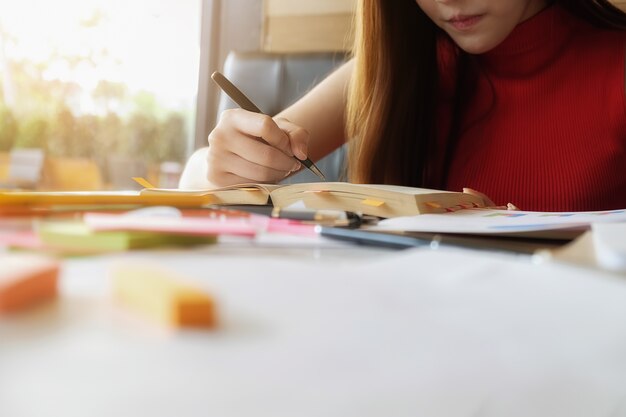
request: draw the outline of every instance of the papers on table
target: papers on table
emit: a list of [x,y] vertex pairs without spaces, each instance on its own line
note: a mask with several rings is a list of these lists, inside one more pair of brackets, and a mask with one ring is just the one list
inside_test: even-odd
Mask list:
[[626,209],[620,210],[589,212],[537,212],[484,209],[467,209],[451,213],[439,214],[425,214],[416,216],[392,218],[380,221],[373,229],[384,231],[399,231],[447,233],[488,234],[544,234],[548,236],[555,233],[545,233],[549,232],[570,232],[575,235],[590,228],[591,224],[598,223],[613,223],[626,222]]
[[593,235],[593,242],[595,247],[598,263],[606,269],[618,271],[626,271],[626,223],[612,224],[597,223],[592,225]]

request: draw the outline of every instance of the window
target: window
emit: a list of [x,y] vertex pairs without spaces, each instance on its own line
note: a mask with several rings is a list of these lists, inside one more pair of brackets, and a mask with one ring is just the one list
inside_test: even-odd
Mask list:
[[[59,0],[52,2],[41,0],[21,0],[0,3],[0,153],[7,154],[17,149],[32,148],[43,150],[47,160],[57,160],[57,167],[72,166],[71,161],[88,161],[96,167],[102,179],[100,188],[126,188],[131,176],[144,176],[171,186],[176,173],[191,149],[193,141],[198,75],[201,0]],[[77,188],[67,184],[57,184],[47,180],[48,188]]]

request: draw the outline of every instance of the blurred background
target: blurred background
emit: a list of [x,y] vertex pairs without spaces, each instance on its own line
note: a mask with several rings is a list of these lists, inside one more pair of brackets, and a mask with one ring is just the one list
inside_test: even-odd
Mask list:
[[4,180],[9,175],[12,150],[29,149],[15,154],[13,163],[40,165],[48,158],[56,158],[50,169],[76,166],[69,177],[86,175],[81,182],[93,181],[92,187],[77,181],[80,188],[103,188],[107,179],[116,180],[111,171],[123,168],[126,174],[135,169],[138,175],[147,174],[150,167],[160,167],[161,162],[175,173],[193,145],[200,52],[199,44],[202,0],[164,1],[59,0],[54,2],[31,0],[12,2],[2,0],[0,6],[0,150],[3,154]]
[[[140,188],[130,178],[140,176],[161,187],[176,187],[184,162],[194,149],[203,146],[225,103],[209,77],[214,70],[222,69],[235,52],[233,71],[240,77],[236,81],[256,100],[267,100],[273,94],[275,104],[300,95],[309,85],[285,85],[284,78],[303,83],[316,79],[345,58],[352,41],[352,19],[357,0],[319,0],[312,2],[296,0],[67,0],[0,0],[0,189],[91,190]],[[304,54],[314,54],[310,60],[289,61]],[[626,8],[626,0],[613,0],[618,7]],[[261,102],[266,112],[278,111]],[[319,73],[299,75],[306,70]]]
[[308,4],[295,0],[61,0],[52,2],[45,0],[0,1],[0,189],[90,190],[138,188],[130,177],[141,176],[160,187],[175,187],[184,162],[193,150],[203,145],[218,116],[219,93],[208,77],[214,70],[221,69],[230,52],[295,53],[344,50],[355,0],[322,0]]

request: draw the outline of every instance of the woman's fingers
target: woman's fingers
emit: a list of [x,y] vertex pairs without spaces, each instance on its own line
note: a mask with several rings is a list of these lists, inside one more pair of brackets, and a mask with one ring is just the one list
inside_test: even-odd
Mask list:
[[308,157],[308,144],[310,136],[309,132],[305,129],[295,124],[284,118],[277,118],[276,122],[281,129],[288,135],[292,152],[298,159],[303,160]]
[[254,183],[259,183],[259,181],[254,181],[250,179],[238,176],[231,173],[227,173],[223,172],[220,177],[221,182],[213,185],[217,188],[232,185],[241,184]]
[[485,194],[470,188],[463,188],[463,192],[469,194],[476,196],[482,199],[483,203],[486,208],[498,209],[507,210],[520,210],[513,203],[509,203],[505,206],[498,206]]
[[223,112],[219,123],[228,126],[247,136],[260,138],[266,142],[271,146],[290,156],[294,155],[291,149],[290,139],[287,133],[279,127],[272,117],[262,114],[250,112],[240,109],[233,109]]
[[[222,186],[244,182],[253,182],[272,183],[277,182],[285,178],[292,170],[278,170],[251,162],[234,153],[208,153],[208,170],[207,175],[210,181]],[[231,182],[235,180],[241,182]]]
[[276,148],[253,137],[245,135],[240,132],[234,132],[231,134],[224,134],[220,136],[220,132],[216,132],[211,134],[209,141],[210,145],[216,153],[221,153],[226,154],[230,153],[235,154],[248,161],[255,164],[272,168],[281,171],[293,171],[300,168],[300,163],[292,156],[287,155]]
[[486,195],[485,194],[470,188],[463,188],[463,193],[473,195],[482,199],[485,206],[486,207],[494,207],[496,206],[494,202]]
[[307,157],[309,133],[302,128],[284,119],[275,120],[268,116],[239,109],[226,110],[222,115],[218,124],[208,137],[209,146],[206,157],[208,165],[207,178],[210,183],[222,185],[236,184],[232,181],[261,182],[277,182],[283,179],[291,173],[300,169],[301,165],[293,156],[303,159]]

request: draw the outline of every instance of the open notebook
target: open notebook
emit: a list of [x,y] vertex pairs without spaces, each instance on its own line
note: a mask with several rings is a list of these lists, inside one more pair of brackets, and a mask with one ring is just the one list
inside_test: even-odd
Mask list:
[[75,205],[167,205],[181,207],[196,207],[210,205],[261,205],[272,204],[276,207],[284,208],[301,201],[306,207],[314,209],[330,209],[350,211],[382,217],[391,217],[431,213],[440,213],[457,209],[482,207],[483,202],[481,198],[466,193],[386,185],[355,184],[340,182],[327,182],[323,183],[306,183],[287,185],[246,184],[209,190],[189,190],[146,188],[139,192],[0,192],[0,211],[20,207],[70,206]]

